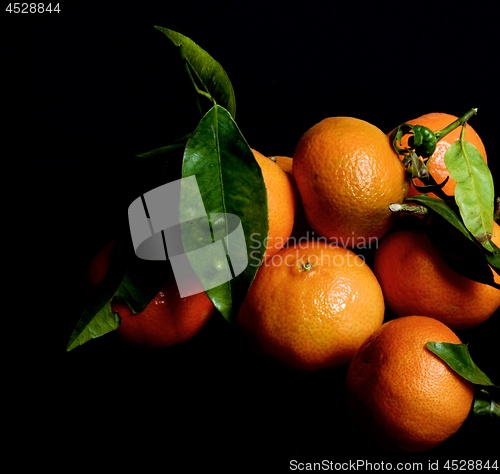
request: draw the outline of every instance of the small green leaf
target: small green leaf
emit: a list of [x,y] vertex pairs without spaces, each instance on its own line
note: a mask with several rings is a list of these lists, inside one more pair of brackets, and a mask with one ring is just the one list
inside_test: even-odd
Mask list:
[[486,374],[473,362],[466,344],[458,344],[443,342],[428,342],[426,345],[428,349],[441,359],[459,375],[466,380],[472,383],[477,387],[475,391],[474,401],[472,413],[476,416],[483,416],[500,417],[500,404],[495,400],[493,395],[500,387],[496,386]]
[[118,262],[118,258],[111,262],[109,271],[105,278],[96,290],[96,293],[92,300],[84,309],[80,317],[69,338],[66,351],[70,351],[92,339],[102,336],[118,328],[120,323],[118,315],[114,314],[111,309],[111,302],[116,291],[120,284],[123,267],[118,269],[112,264]]
[[[217,219],[210,221],[213,242],[226,238],[230,222],[223,215],[228,214],[239,218],[244,234],[246,247],[244,251],[248,264],[243,272],[229,281],[205,292],[227,320],[231,319],[234,309],[238,307],[255,276],[264,254],[268,228],[267,194],[260,168],[250,148],[229,112],[217,104],[204,116],[186,146],[183,162],[182,178],[195,176],[207,215],[218,215]],[[193,240],[199,240],[199,234],[191,231],[182,233],[184,247],[195,248],[197,244]],[[189,214],[190,209],[183,207],[181,198],[181,215],[185,213]],[[196,262],[192,262],[195,273],[201,269],[196,267]],[[185,236],[189,236],[190,242],[186,242]]]
[[208,93],[214,101],[227,109],[234,119],[236,111],[236,103],[234,91],[230,80],[227,74],[221,65],[210,55],[189,38],[179,33],[163,27],[155,26],[155,28],[167,36],[174,44],[182,49],[182,53],[191,71],[195,76],[201,85],[203,92]]
[[92,339],[99,337],[112,331],[119,327],[120,321],[118,316],[111,311],[111,302],[123,279],[128,265],[130,253],[128,248],[121,239],[118,239],[112,251],[109,255],[109,267],[103,280],[95,290],[95,292],[91,300],[83,310],[78,321],[70,335],[66,350],[70,351]]
[[75,328],[70,336],[67,347],[68,352],[95,338],[100,337],[118,328],[120,323],[120,317],[111,310],[111,299],[100,305],[91,306],[85,310]]
[[455,199],[465,225],[475,238],[488,249],[492,250],[489,242],[491,238],[494,212],[494,188],[493,179],[489,169],[480,152],[475,146],[464,139],[462,134],[461,139],[454,142],[447,151],[444,158],[445,164],[450,174],[450,177],[456,181]]
[[428,342],[426,345],[429,350],[439,357],[457,373],[462,377],[475,385],[496,387],[495,386],[488,376],[473,362],[466,344],[458,344],[443,342]]
[[70,351],[91,340],[104,335],[118,328],[120,324],[120,317],[111,310],[111,302],[116,298],[127,304],[134,313],[141,312],[157,293],[162,283],[171,270],[168,262],[147,261],[130,255],[129,249],[125,249],[124,243],[119,241],[113,258],[110,263],[108,273],[103,281],[96,290],[96,294],[90,303],[83,311],[69,338],[66,351]]

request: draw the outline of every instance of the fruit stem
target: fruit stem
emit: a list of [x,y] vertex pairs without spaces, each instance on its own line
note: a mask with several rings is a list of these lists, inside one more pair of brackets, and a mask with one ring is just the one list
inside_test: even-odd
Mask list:
[[477,114],[477,108],[471,108],[469,111],[447,126],[443,129],[435,132],[436,139],[439,141],[441,139],[449,133],[459,127],[464,125],[473,115]]
[[417,205],[401,203],[391,203],[388,208],[393,212],[408,213],[412,214],[423,215],[427,214],[428,210],[425,206],[421,205]]
[[300,271],[308,271],[312,269],[313,267],[313,265],[308,261],[304,262],[302,262]]

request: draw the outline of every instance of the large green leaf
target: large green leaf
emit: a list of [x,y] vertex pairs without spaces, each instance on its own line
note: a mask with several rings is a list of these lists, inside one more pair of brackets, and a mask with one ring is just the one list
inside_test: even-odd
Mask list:
[[181,53],[190,69],[190,73],[195,75],[196,84],[202,92],[208,93],[215,102],[227,109],[234,119],[236,111],[236,104],[234,90],[227,74],[221,65],[208,53],[189,38],[177,32],[163,27],[155,26],[155,28],[164,34],[177,46],[181,49]]
[[[225,213],[240,219],[245,239],[244,258],[249,262],[244,271],[229,281],[206,291],[211,300],[225,318],[229,320],[250,286],[261,263],[264,252],[268,229],[267,195],[261,171],[250,148],[230,114],[225,108],[215,104],[202,119],[186,146],[183,162],[182,175],[184,179],[195,175],[206,213],[210,217],[211,239],[215,242],[222,239],[231,232],[231,223],[224,217]],[[200,245],[200,236],[190,228],[188,233],[183,231],[183,244],[190,249]],[[189,221],[190,207],[184,206],[181,198],[181,221]],[[195,261],[195,272],[204,272],[207,267],[200,268]]]
[[462,134],[461,139],[454,142],[449,148],[445,155],[444,160],[451,177],[456,181],[455,199],[461,214],[464,224],[474,237],[488,249],[493,250],[489,242],[491,238],[494,212],[494,188],[493,179],[489,169],[480,152],[475,146],[464,139]]

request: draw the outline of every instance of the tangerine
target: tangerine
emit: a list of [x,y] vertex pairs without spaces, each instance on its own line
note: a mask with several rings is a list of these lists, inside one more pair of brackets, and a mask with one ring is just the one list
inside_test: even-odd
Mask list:
[[256,341],[264,352],[293,367],[305,370],[315,370],[347,364],[365,338],[381,325],[384,317],[384,302],[381,288],[372,271],[362,257],[348,249],[318,240],[295,243],[281,250],[261,266],[240,308],[239,321],[243,331]]
[[440,321],[426,316],[411,315],[388,321],[366,339],[351,361],[346,376],[346,395],[353,417],[364,431],[385,446],[395,449],[410,452],[422,452],[438,446],[458,431],[471,410],[474,393],[473,384],[465,380],[426,347],[426,342],[443,342],[461,344],[460,339],[452,330]]
[[81,287],[84,298],[88,300],[92,297],[96,289],[104,279],[110,268],[110,263],[115,249],[117,245],[117,239],[113,238],[104,243],[97,253],[94,255],[82,276],[81,281]]
[[[215,310],[215,306],[204,292],[190,295],[182,298],[179,293],[172,270],[167,270],[164,282],[157,294],[142,312],[136,314],[123,302],[114,299],[111,304],[111,309],[120,316],[121,322],[115,333],[121,340],[136,345],[151,348],[160,348],[178,344],[192,338],[208,321]],[[84,297],[90,298],[109,271],[111,259],[117,244],[117,238],[105,243],[92,260],[83,278]]]
[[205,292],[197,293],[184,297],[180,296],[177,286],[169,277],[158,293],[142,312],[135,314],[125,303],[118,301],[112,301],[112,310],[119,315],[121,322],[116,332],[117,336],[127,343],[154,349],[167,347],[179,344],[193,338],[205,325],[215,311],[215,307]]
[[302,239],[308,239],[311,237],[312,231],[307,221],[301,200],[299,199],[299,195],[296,183],[293,174],[293,158],[288,156],[280,155],[275,156],[270,156],[271,160],[276,162],[288,175],[294,189],[296,197],[294,223],[291,236],[292,240]]
[[[459,330],[474,327],[488,319],[500,307],[500,290],[492,286],[472,280],[456,272],[448,266],[423,230],[412,229],[395,231],[383,238],[374,254],[373,270],[382,288],[387,306],[398,317],[416,314],[423,314],[439,320],[454,330]],[[500,245],[500,225],[493,223],[493,242]],[[500,276],[493,271],[494,280],[500,284]]]
[[292,172],[293,158],[291,157],[280,155],[276,155],[278,156],[271,156],[270,159],[275,162],[287,173],[292,174]]
[[[436,182],[440,184],[444,182],[446,178],[449,178],[442,189],[448,196],[453,196],[455,189],[456,183],[450,176],[444,161],[444,157],[451,144],[460,139],[462,127],[458,127],[446,135],[437,142],[435,150],[427,162],[428,171]],[[459,118],[454,115],[440,112],[434,112],[421,115],[420,117],[404,122],[411,125],[422,125],[435,132],[443,129]],[[467,123],[465,130],[465,139],[476,147],[487,163],[487,157],[485,147],[481,139],[474,129]],[[408,196],[412,196],[421,194],[413,185],[408,191]],[[414,182],[420,186],[424,185],[423,181],[415,177]],[[407,146],[408,141],[408,137],[403,137],[402,146]],[[427,193],[433,197],[438,197],[433,193]]]
[[261,169],[266,190],[268,206],[268,233],[264,257],[264,261],[270,258],[286,245],[291,235],[294,224],[294,219],[296,207],[296,192],[289,175],[274,161],[256,150],[252,149],[255,158]]
[[328,117],[315,124],[301,136],[294,151],[292,168],[307,219],[314,231],[320,235],[345,247],[366,246],[384,235],[392,227],[395,217],[389,207],[391,203],[402,203],[409,185],[404,167],[392,147],[387,136],[376,126],[363,120],[350,117]]

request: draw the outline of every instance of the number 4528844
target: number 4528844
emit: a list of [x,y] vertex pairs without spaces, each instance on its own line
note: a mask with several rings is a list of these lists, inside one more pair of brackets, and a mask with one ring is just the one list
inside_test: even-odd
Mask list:
[[447,460],[444,465],[443,468],[447,470],[491,470],[498,470],[498,461],[494,460],[491,464],[489,460],[484,461],[478,460]]
[[23,14],[60,13],[60,7],[59,3],[54,4],[50,3],[46,4],[44,3],[19,3],[9,3],[6,8],[5,11],[9,13],[19,14]]

